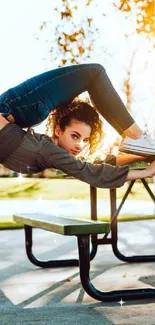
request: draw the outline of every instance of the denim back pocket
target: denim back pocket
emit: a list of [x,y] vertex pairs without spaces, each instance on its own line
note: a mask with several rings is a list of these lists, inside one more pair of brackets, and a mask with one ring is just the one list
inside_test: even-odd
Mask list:
[[21,126],[22,127],[30,127],[38,124],[45,120],[48,116],[50,112],[50,109],[41,102],[39,102],[35,103],[26,105],[20,106],[13,108],[13,115],[15,119],[15,123]]

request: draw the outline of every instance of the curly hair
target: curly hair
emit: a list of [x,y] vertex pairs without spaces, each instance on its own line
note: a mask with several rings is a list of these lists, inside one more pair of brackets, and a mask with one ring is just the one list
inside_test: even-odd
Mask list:
[[91,127],[91,131],[89,145],[89,155],[93,154],[102,138],[103,134],[103,127],[102,129],[103,124],[100,118],[98,113],[95,110],[93,106],[91,106],[89,100],[82,100],[77,97],[70,102],[66,104],[62,104],[58,107],[51,111],[51,113],[49,114],[46,126],[46,134],[50,137],[54,136],[54,133],[56,125],[59,125],[62,131],[64,131],[66,127],[67,126],[71,124],[72,120],[77,120],[81,122],[83,122],[87,124]]

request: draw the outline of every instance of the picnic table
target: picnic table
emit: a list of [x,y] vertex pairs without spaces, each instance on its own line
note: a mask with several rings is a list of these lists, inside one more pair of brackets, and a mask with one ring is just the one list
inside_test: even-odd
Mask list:
[[[37,266],[45,268],[72,266],[79,266],[80,272],[81,283],[85,291],[92,297],[100,301],[110,302],[122,300],[128,301],[127,300],[155,298],[155,289],[150,288],[119,290],[105,292],[97,289],[92,283],[90,279],[90,262],[96,255],[98,246],[107,244],[111,245],[114,253],[116,257],[123,261],[132,263],[135,262],[148,262],[155,261],[155,255],[125,256],[120,252],[117,245],[118,243],[118,222],[117,217],[131,190],[135,183],[135,181],[131,181],[118,208],[116,205],[117,189],[109,189],[110,193],[110,205],[111,209],[110,218],[110,222],[99,222],[97,214],[97,190],[94,186],[90,186],[91,219],[92,220],[74,219],[70,217],[68,218],[61,216],[57,217],[50,215],[40,213],[34,214],[22,214],[14,216],[14,220],[24,224],[25,234],[25,244],[27,256],[31,262]],[[33,228],[37,228],[35,227],[45,230],[58,233],[64,235],[77,237],[77,242],[79,255],[79,259],[71,259],[42,261],[35,257],[32,251],[33,243]],[[147,179],[140,179],[154,203],[155,201],[155,197],[148,184]],[[140,166],[135,167],[137,168],[144,168],[145,163]],[[104,236],[101,238],[98,237],[99,234]],[[90,252],[90,240],[92,248]]]

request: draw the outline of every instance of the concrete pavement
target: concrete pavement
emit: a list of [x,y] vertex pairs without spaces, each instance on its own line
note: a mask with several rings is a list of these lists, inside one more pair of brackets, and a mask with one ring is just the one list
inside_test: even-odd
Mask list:
[[[90,200],[68,199],[70,200],[43,200],[40,198],[35,200],[21,199],[0,200],[0,216],[10,216],[17,213],[45,212],[49,213],[51,212],[57,215],[69,216],[78,217],[83,215],[86,216],[90,216]],[[154,204],[151,200],[147,201],[137,200],[127,200],[121,210],[120,215],[134,215],[137,213],[138,215],[142,214],[143,215],[155,215],[155,208]],[[110,204],[108,199],[98,199],[97,203],[98,211],[98,215],[108,216],[110,212]],[[121,200],[118,198],[117,203],[119,205]]]
[[[49,324],[58,325],[73,325],[100,324],[109,325],[113,324],[124,325],[131,324],[142,325],[155,324],[155,301],[134,301],[129,303],[125,302],[122,306],[118,303],[101,303],[88,296],[83,290],[80,283],[79,272],[78,267],[54,269],[45,269],[37,268],[29,262],[25,254],[24,243],[24,233],[22,229],[20,230],[9,230],[0,232],[0,324],[5,325],[17,325],[26,324],[31,325],[38,324],[45,325]],[[100,246],[96,257],[91,264],[91,277],[95,286],[102,290],[106,290],[135,287],[136,288],[155,286],[155,263],[131,264],[123,263],[116,258],[112,252],[111,247],[107,246]],[[155,254],[155,220],[148,221],[121,223],[119,225],[120,236],[119,247],[122,252],[127,255],[134,254]],[[35,242],[34,253],[41,259],[71,258],[77,256],[76,243],[75,238],[61,236],[37,229],[35,232]]]

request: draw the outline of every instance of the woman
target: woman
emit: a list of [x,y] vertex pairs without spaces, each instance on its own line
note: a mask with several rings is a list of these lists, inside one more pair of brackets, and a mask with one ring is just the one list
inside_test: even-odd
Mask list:
[[76,159],[76,156],[81,153],[83,149],[87,146],[91,153],[94,151],[102,135],[102,123],[99,117],[99,115],[90,104],[79,100],[75,100],[66,105],[58,107],[50,114],[48,126],[48,130],[51,129],[52,133],[51,137],[46,135],[36,133],[30,129],[26,132],[19,126],[6,120],[1,115],[0,146],[0,163],[3,163],[6,167],[15,171],[28,174],[37,173],[47,168],[54,168],[59,169],[72,176],[94,186],[104,188],[114,188],[122,186],[126,180],[130,180],[139,178],[152,177],[155,173],[155,161],[144,170],[129,170],[128,166],[119,167],[115,167],[105,163],[98,165],[96,165]]
[[50,112],[61,104],[67,103],[84,91],[88,91],[92,102],[94,106],[98,111],[118,132],[124,139],[119,150],[143,155],[155,155],[155,142],[147,134],[143,132],[130,115],[126,109],[122,101],[113,87],[103,67],[98,64],[80,64],[64,67],[46,72],[40,75],[34,77],[7,91],[0,96],[0,111],[9,121],[13,122],[22,127],[30,127],[39,123],[46,119]]

